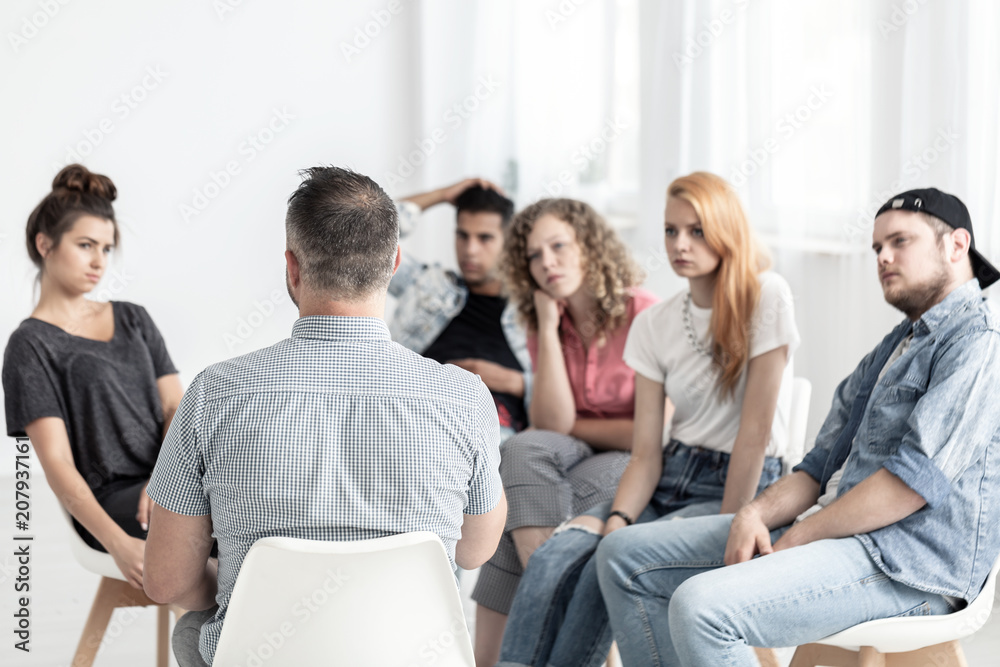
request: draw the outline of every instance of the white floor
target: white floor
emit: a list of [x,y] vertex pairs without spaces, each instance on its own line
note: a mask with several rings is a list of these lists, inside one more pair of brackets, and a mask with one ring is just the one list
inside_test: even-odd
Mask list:
[[[30,581],[31,651],[26,654],[13,648],[12,620],[17,598],[24,594],[14,590],[17,567],[14,555],[14,481],[9,477],[0,477],[0,517],[9,527],[0,532],[0,623],[0,666],[62,667],[70,663],[98,582],[98,577],[87,572],[74,562],[65,541],[66,524],[57,513],[56,501],[35,467],[34,472],[31,515],[32,552]],[[99,667],[136,667],[155,664],[155,611],[150,608],[119,611],[113,618],[95,665]],[[986,626],[976,635],[963,642],[970,667],[994,667],[1000,664],[1000,613],[995,613]],[[477,573],[463,573],[462,588],[470,629],[474,631],[474,606],[468,598]],[[791,649],[780,654],[784,665],[791,659]]]

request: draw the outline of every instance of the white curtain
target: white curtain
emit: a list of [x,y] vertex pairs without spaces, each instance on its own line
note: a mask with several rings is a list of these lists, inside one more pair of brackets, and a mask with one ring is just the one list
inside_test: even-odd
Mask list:
[[[677,176],[701,169],[721,174],[736,185],[753,222],[794,291],[803,340],[795,370],[814,382],[810,429],[814,434],[835,385],[901,316],[881,299],[870,244],[872,214],[891,194],[915,187],[934,186],[959,195],[971,210],[979,248],[1000,262],[1000,169],[1000,46],[1000,4],[987,0],[854,0],[836,3],[794,0],[567,0],[558,3],[421,1],[415,66],[420,103],[413,111],[415,139],[426,145],[437,129],[444,138],[403,183],[389,184],[393,194],[405,194],[475,173],[503,181],[520,207],[542,196],[574,196],[587,200],[615,221],[649,273],[647,286],[665,298],[684,287],[663,260],[661,223],[666,185]],[[427,233],[410,245],[427,258],[451,262],[451,246]],[[427,224],[446,225],[450,213],[442,208]],[[580,150],[591,142],[601,152]],[[496,84],[487,91],[483,76]]]
[[[971,211],[979,249],[1000,262],[1000,170],[1000,53],[995,39],[1000,29],[1000,5],[984,0],[937,3],[920,0],[826,3],[785,0],[682,0],[642,3],[643,113],[640,204],[642,224],[632,241],[637,248],[660,245],[665,186],[676,176],[700,169],[716,172],[737,185],[753,223],[772,250],[776,268],[792,284],[803,342],[796,360],[796,372],[814,382],[809,433],[815,434],[836,384],[901,316],[883,302],[869,245],[873,213],[892,193],[930,185],[960,196]],[[652,274],[649,283],[663,295],[684,287],[668,270]]]

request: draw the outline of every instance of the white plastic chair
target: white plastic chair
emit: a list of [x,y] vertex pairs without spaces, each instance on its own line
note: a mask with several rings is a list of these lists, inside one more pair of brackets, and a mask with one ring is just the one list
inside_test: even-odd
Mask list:
[[394,665],[433,664],[437,667],[474,667],[473,651],[450,561],[438,536],[429,532],[413,532],[366,541],[330,542],[278,537],[263,538],[252,546],[242,564],[228,607],[214,661],[216,665],[252,664],[257,661],[270,667],[342,664],[354,667]]
[[965,609],[945,615],[892,618],[870,621],[852,627],[811,644],[799,646],[789,667],[815,667],[819,665],[873,667],[913,667],[931,665],[938,667],[963,667],[967,665],[959,641],[977,632],[988,620],[992,610],[1000,561],[998,557],[979,595]]
[[70,549],[75,560],[85,569],[101,577],[91,608],[71,664],[75,667],[91,667],[102,642],[113,612],[116,608],[157,606],[157,667],[168,667],[169,660],[170,613],[181,614],[181,609],[167,605],[160,605],[146,596],[144,592],[133,587],[127,582],[110,554],[93,549],[81,538],[73,524],[72,517],[60,503],[60,510],[67,524]]

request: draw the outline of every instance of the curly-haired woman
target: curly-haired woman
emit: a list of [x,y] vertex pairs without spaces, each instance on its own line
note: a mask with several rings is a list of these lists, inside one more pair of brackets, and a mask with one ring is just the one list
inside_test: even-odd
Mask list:
[[506,529],[494,558],[482,567],[472,598],[477,602],[476,656],[478,665],[494,665],[507,614],[527,558],[561,523],[593,505],[610,500],[629,459],[633,425],[634,373],[621,359],[632,319],[657,300],[653,295],[636,287],[644,276],[615,232],[588,204],[570,199],[545,199],[531,205],[516,216],[507,235],[502,263],[507,289],[529,330],[528,346],[533,362],[535,389],[528,411],[534,428],[512,438],[503,445],[500,470],[509,505]]
[[[722,178],[703,171],[676,179],[668,189],[664,228],[666,251],[676,275],[687,279],[689,289],[641,314],[633,324],[623,356],[636,373],[636,418],[631,458],[613,501],[591,508],[538,549],[526,571],[510,612],[500,656],[500,665],[601,665],[613,640],[593,556],[602,537],[633,523],[735,512],[781,474],[781,459],[788,441],[788,415],[791,406],[792,358],[799,341],[790,290],[783,278],[766,269],[769,261],[756,244],[737,195]],[[664,398],[669,396],[675,407],[672,419],[663,412]],[[669,441],[664,445],[664,425],[670,424]],[[621,646],[635,637],[616,637]]]

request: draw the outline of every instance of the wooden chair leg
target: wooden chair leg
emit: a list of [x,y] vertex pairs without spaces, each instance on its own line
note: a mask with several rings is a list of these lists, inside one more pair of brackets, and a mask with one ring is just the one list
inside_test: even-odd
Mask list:
[[754,647],[754,650],[761,667],[779,667],[779,663],[773,650],[768,648]]
[[883,654],[870,647],[862,647],[860,653],[836,647],[818,644],[809,644],[798,647],[789,667],[815,667],[819,665],[834,667],[924,667],[930,665],[945,667],[968,667],[960,642],[956,640],[930,646],[920,650],[902,653]]
[[859,667],[885,667],[886,663],[885,658],[885,654],[880,653],[874,648],[867,646],[865,646],[860,648],[859,663],[858,661]]
[[925,667],[930,664],[939,667],[968,667],[966,660],[959,641],[955,640],[931,646],[920,650],[903,653],[886,654],[886,667]]
[[72,663],[72,667],[91,667],[101,643],[117,601],[120,591],[119,583],[126,583],[106,577],[102,577],[89,614],[79,641]]
[[168,667],[169,663],[170,637],[170,608],[166,605],[161,605],[157,607],[157,667]]
[[859,653],[837,647],[814,643],[799,646],[796,650],[789,667],[816,667],[820,665],[832,667],[857,667],[859,663]]
[[[72,667],[91,667],[103,640],[114,610],[118,608],[156,606],[162,611],[159,620],[160,631],[169,641],[169,616],[165,606],[160,606],[152,600],[142,591],[134,588],[124,581],[102,576],[72,662]],[[158,648],[158,667],[166,667],[169,656],[169,643],[164,643],[162,648]],[[167,624],[163,625],[165,619]]]

